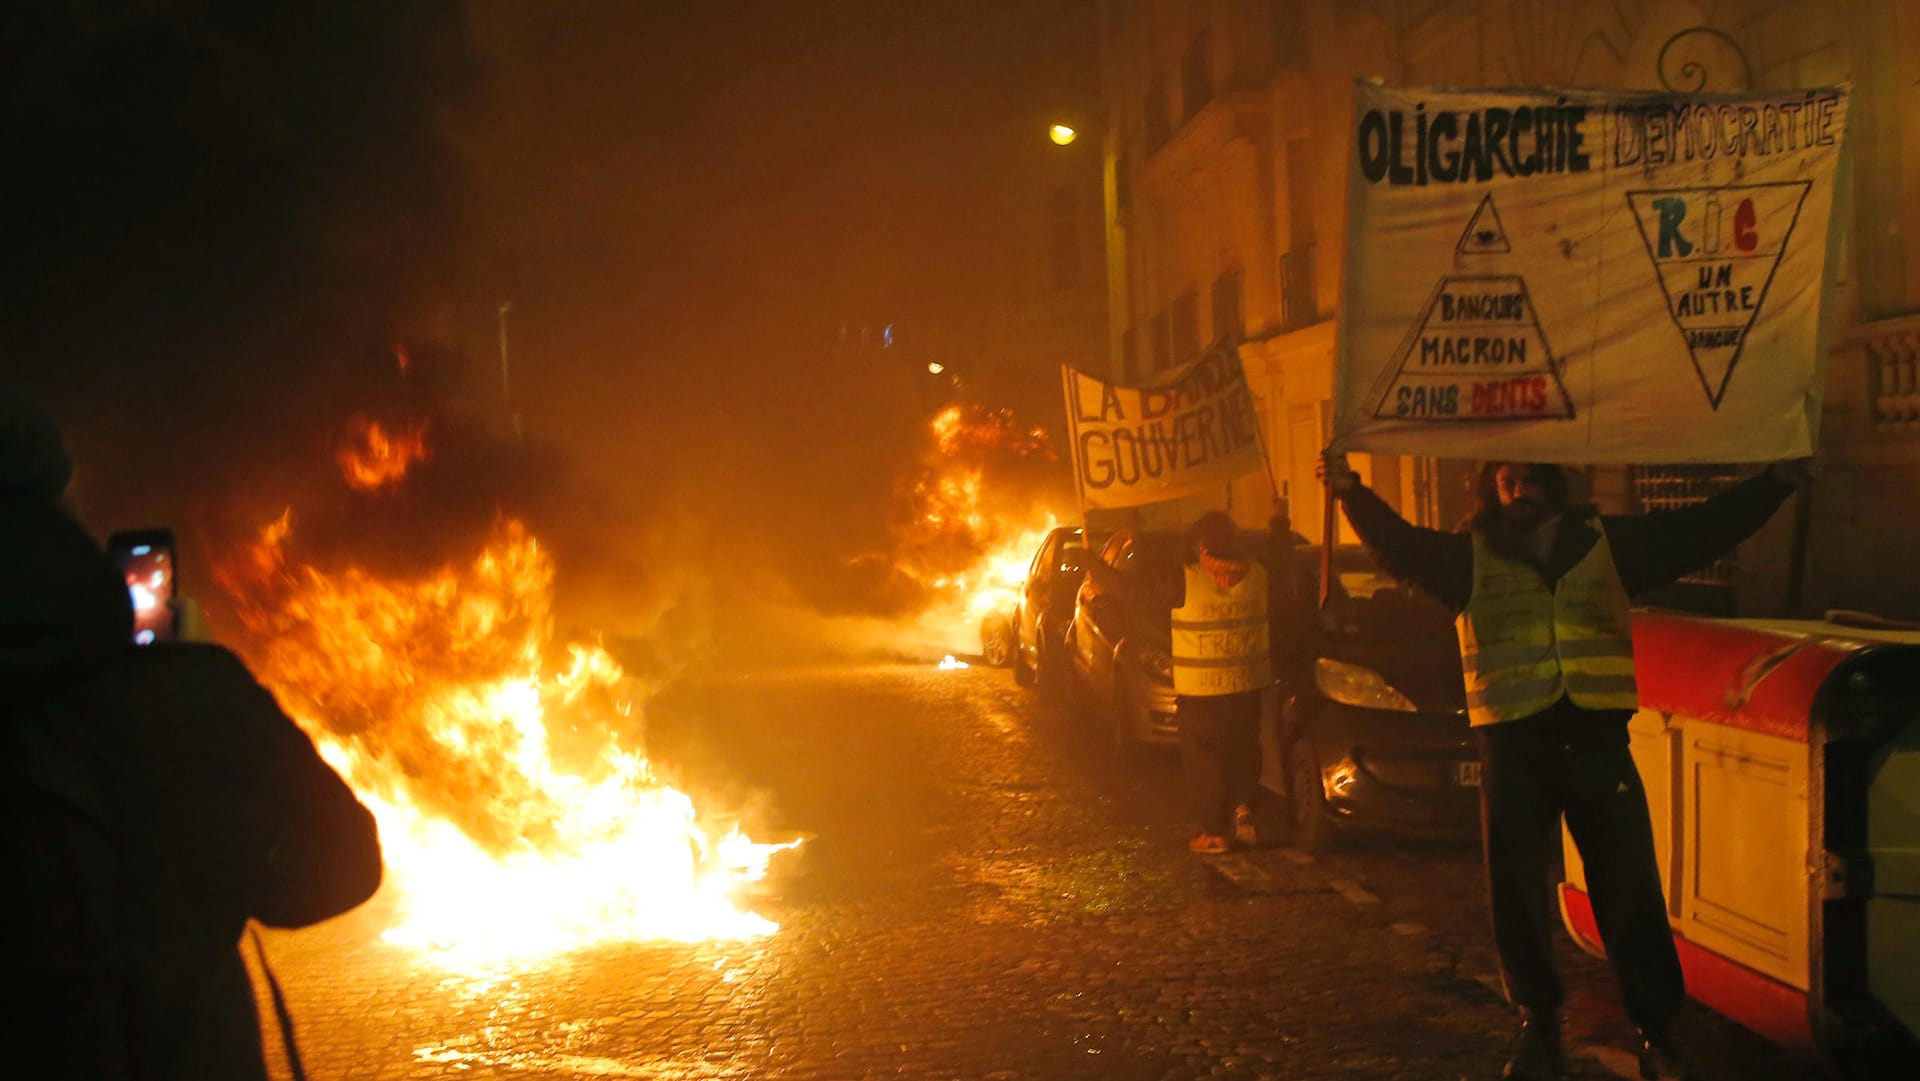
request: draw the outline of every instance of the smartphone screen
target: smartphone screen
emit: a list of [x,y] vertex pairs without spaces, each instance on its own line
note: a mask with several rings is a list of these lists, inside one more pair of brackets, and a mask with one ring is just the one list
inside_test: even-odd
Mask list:
[[119,563],[128,587],[134,615],[134,642],[143,645],[172,639],[176,636],[175,593],[176,570],[173,537],[168,529],[149,529],[115,533],[109,540],[109,551]]

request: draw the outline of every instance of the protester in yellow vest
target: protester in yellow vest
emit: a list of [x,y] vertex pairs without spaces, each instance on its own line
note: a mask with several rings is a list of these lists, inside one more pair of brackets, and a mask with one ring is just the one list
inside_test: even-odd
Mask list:
[[1530,1081],[1564,1076],[1560,1021],[1563,991],[1551,960],[1551,930],[1556,918],[1548,876],[1562,814],[1586,868],[1596,921],[1628,1014],[1639,1029],[1636,1049],[1643,1078],[1690,1076],[1674,1042],[1671,1022],[1686,993],[1670,929],[1642,782],[1628,750],[1627,724],[1637,707],[1628,598],[1707,566],[1766,523],[1784,499],[1813,473],[1811,460],[1784,461],[1700,505],[1643,515],[1600,517],[1592,507],[1569,507],[1565,473],[1554,465],[1488,462],[1479,475],[1476,510],[1464,532],[1451,534],[1412,526],[1362,484],[1341,454],[1329,453],[1321,461],[1321,476],[1378,562],[1401,580],[1427,590],[1458,613],[1457,628],[1470,716],[1482,765],[1483,839],[1496,944],[1507,994],[1523,1015],[1516,1049],[1502,1076]]
[[1269,646],[1268,571],[1252,558],[1232,520],[1223,512],[1212,510],[1197,520],[1191,531],[1197,558],[1182,568],[1182,582],[1171,613],[1171,658],[1183,765],[1198,831],[1188,847],[1202,854],[1224,853],[1236,842],[1248,846],[1258,841],[1252,811],[1259,770],[1259,717],[1263,692],[1274,683]]

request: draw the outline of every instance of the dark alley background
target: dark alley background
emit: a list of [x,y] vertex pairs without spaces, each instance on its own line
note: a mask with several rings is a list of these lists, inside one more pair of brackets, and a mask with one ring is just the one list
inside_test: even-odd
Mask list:
[[[1094,24],[1087,5],[912,2],[345,3],[326,6],[170,0],[146,5],[15,3],[0,18],[0,105],[14,168],[7,231],[12,272],[0,313],[0,377],[40,393],[64,420],[79,467],[74,495],[93,532],[164,523],[181,533],[186,584],[221,619],[208,568],[287,507],[311,558],[401,570],[468,556],[500,511],[521,515],[557,552],[563,622],[625,634],[737,644],[745,632],[708,621],[710,613],[785,596],[818,612],[897,616],[916,601],[857,563],[898,530],[899,491],[924,451],[929,359],[967,372],[961,397],[1057,427],[1056,372],[1012,367],[979,350],[1005,253],[991,246],[995,180],[1021,157],[1048,153],[1043,126],[1094,98]],[[402,491],[365,496],[341,488],[332,456],[354,415],[399,422],[427,416],[434,457]],[[1016,466],[1007,484],[1058,493],[1066,468],[1041,461]]]

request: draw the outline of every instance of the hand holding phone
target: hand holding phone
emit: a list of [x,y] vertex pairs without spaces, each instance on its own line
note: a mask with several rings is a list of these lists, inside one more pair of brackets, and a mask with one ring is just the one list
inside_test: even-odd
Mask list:
[[116,532],[109,538],[108,549],[125,576],[134,613],[134,642],[142,645],[174,639],[178,632],[175,604],[176,563],[174,539],[170,529],[145,529]]

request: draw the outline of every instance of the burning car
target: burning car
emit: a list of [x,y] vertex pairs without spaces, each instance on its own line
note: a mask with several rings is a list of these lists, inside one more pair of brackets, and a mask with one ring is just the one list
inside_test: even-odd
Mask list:
[[984,662],[994,667],[1009,667],[1013,664],[1016,638],[1015,622],[1018,614],[1017,601],[1010,601],[1004,605],[991,610],[982,617],[979,627],[980,654]]

